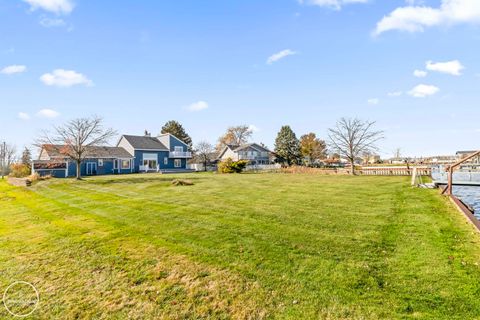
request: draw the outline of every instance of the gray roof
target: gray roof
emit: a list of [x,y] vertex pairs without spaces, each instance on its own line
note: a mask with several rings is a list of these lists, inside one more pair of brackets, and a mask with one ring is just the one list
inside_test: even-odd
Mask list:
[[130,144],[134,149],[141,150],[169,150],[167,147],[156,138],[155,137],[143,136],[123,135],[123,136]]
[[265,152],[270,152],[270,150],[265,147],[261,146],[260,144],[254,143],[248,143],[250,144],[246,144],[239,146],[238,145],[235,149],[235,151],[237,151],[248,148],[248,147],[252,147],[256,149],[261,149]]
[[[87,146],[85,156],[87,158],[131,158],[133,157],[123,148],[119,147],[97,146]],[[42,147],[48,154],[49,158],[64,158],[66,157],[64,153],[68,150],[68,146],[58,145],[43,145]]]

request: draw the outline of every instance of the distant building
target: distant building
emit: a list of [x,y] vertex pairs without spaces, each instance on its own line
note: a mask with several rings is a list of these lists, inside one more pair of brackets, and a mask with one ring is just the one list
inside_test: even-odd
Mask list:
[[[475,150],[477,151],[457,151],[456,154],[456,161],[464,159],[469,156],[473,154],[479,150]],[[470,162],[474,163],[480,163],[480,157],[477,157]]]
[[268,149],[256,143],[249,143],[241,146],[237,145],[226,145],[218,155],[217,160],[221,161],[225,160],[229,158],[235,161],[242,160],[248,160],[250,164],[258,165],[262,165],[271,164],[273,161],[273,153]]
[[381,157],[378,155],[367,155],[362,158],[362,164],[376,164],[381,162]]

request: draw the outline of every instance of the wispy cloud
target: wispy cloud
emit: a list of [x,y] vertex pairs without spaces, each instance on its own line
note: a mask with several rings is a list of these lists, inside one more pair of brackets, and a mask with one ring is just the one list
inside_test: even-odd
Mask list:
[[18,114],[18,118],[25,121],[30,119],[31,118],[29,114],[24,112],[19,112]]
[[413,73],[414,76],[419,78],[423,78],[427,76],[428,73],[426,71],[422,70],[415,70]]
[[55,18],[42,17],[39,21],[40,25],[47,28],[58,27],[62,27],[66,25],[66,23],[63,19]]
[[207,102],[203,101],[200,101],[193,103],[186,107],[187,110],[193,112],[201,111],[207,109],[209,106]]
[[425,6],[416,6],[417,2],[410,2],[409,6],[397,8],[378,22],[373,35],[377,36],[387,31],[396,30],[410,32],[423,32],[425,28],[444,25],[450,25],[464,23],[480,23],[480,1],[476,0],[442,0],[440,7],[436,8]]
[[370,98],[372,99],[368,99],[367,102],[368,104],[373,105],[378,105],[380,102],[381,101],[377,98]]
[[61,114],[60,113],[52,109],[44,108],[46,109],[41,109],[36,115],[41,118],[47,118],[52,119],[57,117]]
[[441,72],[439,73],[444,73],[456,76],[460,76],[461,75],[461,71],[466,68],[457,60],[452,60],[454,61],[443,62],[439,62],[435,63],[431,61],[427,61],[426,65],[426,69],[432,71]]
[[421,85],[418,85],[408,92],[409,95],[416,98],[423,98],[434,95],[440,91],[441,90],[437,87],[432,85],[419,84]]
[[22,65],[13,65],[5,67],[0,71],[0,73],[8,75],[16,74],[25,72],[27,70],[26,66]]
[[72,12],[75,6],[72,0],[22,0],[30,5],[32,11],[39,9],[57,14],[68,14]]
[[299,3],[302,4],[318,6],[322,7],[326,7],[337,10],[340,10],[344,5],[353,4],[367,3],[369,0],[298,0]]
[[390,97],[398,97],[402,95],[404,93],[401,91],[393,91],[395,92],[391,92],[387,94]]
[[256,126],[254,124],[250,124],[248,128],[248,130],[252,132],[257,132],[261,130]]
[[268,58],[266,63],[270,65],[284,58],[289,56],[298,54],[298,53],[290,49],[286,49],[272,55]]
[[51,73],[47,73],[41,76],[40,79],[44,84],[50,86],[65,87],[69,87],[77,85],[93,86],[93,82],[84,75],[72,70],[56,69]]

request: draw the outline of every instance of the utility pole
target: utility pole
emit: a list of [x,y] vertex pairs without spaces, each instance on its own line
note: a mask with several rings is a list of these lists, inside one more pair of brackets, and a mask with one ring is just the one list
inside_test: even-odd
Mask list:
[[4,178],[5,171],[6,157],[6,142],[3,142],[2,147],[1,145],[0,156],[0,163],[1,175],[2,181]]

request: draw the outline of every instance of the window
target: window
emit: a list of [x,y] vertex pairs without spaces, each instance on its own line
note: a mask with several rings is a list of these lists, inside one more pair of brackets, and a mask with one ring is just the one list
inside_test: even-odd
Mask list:
[[148,166],[149,169],[156,169],[157,167],[157,161],[155,160],[144,160],[143,163],[144,166]]
[[98,159],[98,166],[101,167],[105,164],[103,164],[103,159]]
[[130,160],[121,160],[121,168],[124,169],[130,169]]
[[164,165],[168,165],[168,157],[164,157]]
[[174,163],[175,168],[177,168],[181,167],[182,163],[181,159],[176,159],[175,158]]
[[175,152],[183,152],[183,147],[181,146],[175,146]]
[[158,158],[157,154],[151,153],[144,153],[143,156],[143,166],[148,167],[148,169],[156,169],[158,164],[157,160]]

